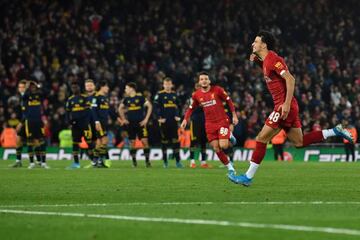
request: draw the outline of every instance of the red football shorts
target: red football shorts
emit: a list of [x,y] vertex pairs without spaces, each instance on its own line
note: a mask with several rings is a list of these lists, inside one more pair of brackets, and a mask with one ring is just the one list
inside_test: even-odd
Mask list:
[[208,141],[209,142],[220,139],[229,139],[230,137],[230,132],[229,125],[230,127],[229,121],[222,121],[224,122],[214,123],[206,123],[206,133]]
[[281,114],[282,113],[277,111],[277,106],[276,106],[271,114],[270,114],[265,123],[268,126],[274,129],[281,128],[287,131],[291,128],[300,128],[302,127],[300,118],[299,117],[299,108],[297,104],[292,104],[290,108],[290,111],[287,118],[284,120],[280,118]]

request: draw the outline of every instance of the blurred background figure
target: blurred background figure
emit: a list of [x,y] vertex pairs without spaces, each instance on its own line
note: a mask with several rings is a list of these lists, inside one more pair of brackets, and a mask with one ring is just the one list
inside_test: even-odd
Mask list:
[[274,160],[279,160],[283,161],[284,159],[284,150],[283,152],[284,144],[285,142],[287,137],[286,132],[282,129],[279,133],[272,138],[271,142],[273,146],[274,154]]
[[354,141],[355,142],[351,143],[347,140],[345,139],[343,140],[344,144],[345,151],[346,155],[346,159],[347,163],[350,159],[349,160],[350,154],[352,158],[351,158],[354,163],[356,161],[355,156],[355,147],[357,140],[358,135],[357,132],[356,128],[351,124],[350,124],[348,120],[343,120],[343,126],[352,134]]

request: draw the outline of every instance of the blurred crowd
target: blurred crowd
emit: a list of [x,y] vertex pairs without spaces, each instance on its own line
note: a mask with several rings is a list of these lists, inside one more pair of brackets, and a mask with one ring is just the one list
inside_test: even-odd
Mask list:
[[[160,88],[164,76],[172,77],[176,86],[176,91],[181,100],[181,107],[185,109],[194,87],[194,76],[201,70],[209,71],[212,80],[228,90],[235,103],[240,122],[234,130],[241,146],[245,139],[255,137],[273,107],[271,97],[268,92],[260,69],[248,60],[253,39],[260,28],[272,31],[278,39],[277,52],[283,56],[296,80],[295,95],[299,103],[304,131],[331,127],[345,120],[360,130],[360,34],[360,20],[358,13],[360,2],[356,0],[272,1],[198,0],[115,1],[80,1],[13,0],[0,2],[0,127],[15,125],[18,119],[19,96],[15,93],[17,84],[25,75],[30,74],[40,82],[45,96],[44,107],[44,119],[47,123],[47,135],[49,144],[57,144],[59,131],[67,128],[64,104],[70,94],[69,83],[74,79],[108,80],[111,86],[110,105],[116,109],[123,96],[125,83],[135,81],[147,98],[151,99]],[[158,144],[157,123],[154,116],[149,125],[151,143]],[[121,127],[115,122],[111,122],[115,141],[122,141]]]

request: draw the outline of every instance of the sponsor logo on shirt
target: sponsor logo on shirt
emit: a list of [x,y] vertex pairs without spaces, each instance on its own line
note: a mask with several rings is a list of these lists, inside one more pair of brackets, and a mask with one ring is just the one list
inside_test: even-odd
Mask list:
[[202,107],[207,107],[211,106],[216,105],[216,101],[214,98],[213,100],[202,102],[201,103]]

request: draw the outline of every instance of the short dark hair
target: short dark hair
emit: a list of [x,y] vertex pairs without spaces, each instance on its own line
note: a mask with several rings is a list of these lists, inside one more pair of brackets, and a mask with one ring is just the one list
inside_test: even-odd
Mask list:
[[70,85],[76,85],[80,86],[81,85],[79,81],[77,80],[72,80],[70,83]]
[[164,77],[166,78],[163,78],[163,82],[168,81],[173,82],[172,78],[168,77]]
[[137,84],[133,82],[130,82],[125,85],[132,88],[136,91],[137,89]]
[[267,48],[268,50],[272,50],[274,49],[276,44],[276,40],[273,34],[269,31],[262,30],[258,32],[257,36],[259,36],[263,42],[267,44]]
[[198,73],[197,76],[197,81],[198,83],[200,79],[200,75],[204,75],[209,76],[208,72],[204,71],[202,71]]
[[98,87],[99,90],[101,87],[108,86],[109,85],[107,81],[105,80],[103,80],[99,82],[97,87]]
[[18,84],[18,85],[22,84],[26,85],[27,82],[24,78],[23,80],[20,80]]

